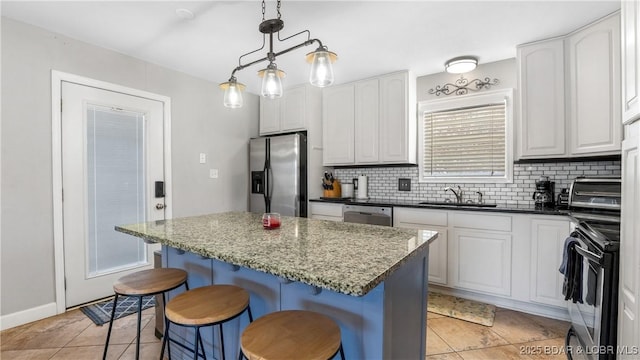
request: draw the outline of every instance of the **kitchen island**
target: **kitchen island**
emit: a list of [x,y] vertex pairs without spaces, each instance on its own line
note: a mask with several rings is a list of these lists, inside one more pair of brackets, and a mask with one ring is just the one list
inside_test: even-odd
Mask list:
[[[183,268],[189,273],[188,281],[191,288],[213,284],[232,283],[244,288],[251,293],[251,306],[254,319],[277,310],[302,309],[320,312],[332,318],[340,325],[345,354],[348,359],[421,359],[425,355],[428,252],[429,244],[438,236],[436,231],[403,229],[315,220],[305,218],[283,217],[280,228],[271,230],[262,229],[261,215],[242,212],[223,213],[122,226],[117,226],[116,230],[141,238],[148,242],[157,242],[163,245],[163,266]],[[239,333],[248,323],[247,316],[241,316],[224,327],[226,358],[237,358]],[[202,334],[207,352],[219,356],[219,335],[216,327]],[[190,347],[193,339],[189,329],[180,328],[172,336]],[[183,290],[171,292],[170,298]]]

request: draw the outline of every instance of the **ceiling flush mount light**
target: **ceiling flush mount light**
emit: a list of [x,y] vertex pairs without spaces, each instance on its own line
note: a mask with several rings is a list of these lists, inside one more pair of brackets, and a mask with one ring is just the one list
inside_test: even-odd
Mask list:
[[178,17],[185,20],[190,20],[194,19],[195,16],[193,12],[187,9],[183,8],[177,8],[175,12]]
[[[262,79],[261,96],[272,99],[281,97],[283,92],[281,79],[285,76],[284,71],[278,69],[275,61],[277,57],[296,49],[316,43],[318,44],[318,48],[306,56],[307,61],[311,63],[311,71],[309,79],[311,84],[318,87],[330,86],[334,80],[332,65],[337,59],[337,55],[326,48],[319,39],[311,39],[310,31],[304,30],[288,37],[280,39],[280,31],[285,27],[280,14],[281,1],[277,0],[277,19],[265,19],[265,0],[262,0],[262,21],[259,26],[259,30],[263,35],[263,43],[260,48],[242,55],[238,58],[238,65],[232,72],[230,79],[226,82],[220,84],[220,88],[225,91],[224,98],[224,106],[231,108],[238,108],[242,106],[242,91],[245,86],[236,80],[235,73],[245,68],[265,61],[269,62],[268,66],[257,73]],[[303,34],[307,35],[306,40],[294,46],[278,52],[273,51],[274,33],[278,33],[277,40],[281,42]],[[265,48],[268,36],[269,49],[265,57],[245,63],[242,62],[243,57],[253,54]]]
[[461,56],[463,57],[458,57],[451,59],[445,63],[445,70],[449,73],[453,73],[457,74],[464,73],[474,70],[477,66],[478,62],[477,58],[470,56]]

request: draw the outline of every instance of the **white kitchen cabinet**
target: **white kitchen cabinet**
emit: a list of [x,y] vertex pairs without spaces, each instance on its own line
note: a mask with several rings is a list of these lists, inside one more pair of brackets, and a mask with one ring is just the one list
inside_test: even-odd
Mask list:
[[450,244],[451,248],[449,257],[451,274],[450,284],[457,288],[480,291],[492,294],[511,296],[511,267],[512,217],[504,214],[487,214],[467,212],[454,212],[452,217],[453,235]]
[[636,0],[626,0],[621,2],[621,74],[622,88],[621,86],[622,108],[622,119],[625,124],[640,118],[640,45],[638,42],[640,39],[640,2]]
[[564,277],[558,270],[562,260],[564,242],[570,232],[570,225],[568,220],[564,219],[532,218],[530,222],[531,226],[531,263],[530,300],[532,301],[565,308],[566,304],[562,290]]
[[619,153],[621,148],[622,131],[620,107],[620,14],[615,14],[576,32],[569,36],[566,43],[568,50],[569,90],[569,107],[571,135],[571,154],[576,155],[598,153],[598,154]]
[[622,129],[620,121],[621,111],[620,78],[620,13],[614,13],[566,36],[519,46],[518,51],[519,113],[517,120],[517,157],[521,159],[593,156],[619,154]]
[[359,164],[374,164],[379,162],[379,137],[380,139],[379,124],[380,115],[379,106],[379,79],[370,79],[355,83],[355,132],[354,136],[355,144],[355,162]]
[[561,157],[566,155],[565,108],[564,53],[564,39],[558,38],[518,47],[517,51],[518,73],[518,86],[520,90],[519,113],[517,130],[518,138],[518,157],[523,158],[529,157],[552,156]]
[[310,202],[310,206],[309,217],[312,219],[320,220],[343,221],[343,205],[339,204],[316,202]]
[[344,85],[328,87],[323,90],[322,118],[323,120],[323,162],[324,166],[354,164],[354,121],[355,115],[354,108],[355,84],[346,84]]
[[[407,70],[336,87],[325,88],[323,98],[323,124],[325,141],[325,166],[340,165],[400,164],[415,164],[417,152],[417,137],[415,102],[415,78]],[[326,148],[331,142],[332,148]]]
[[394,217],[393,221],[394,227],[407,228],[413,228],[433,230],[438,232],[438,236],[436,240],[431,243],[429,251],[429,261],[428,278],[429,282],[443,285],[447,285],[448,245],[447,212],[438,210],[401,208],[394,208]]
[[379,140],[380,154],[380,162],[385,163],[416,163],[417,147],[417,127],[415,105],[416,100],[415,89],[415,79],[411,77],[409,72],[399,72],[380,77],[380,120],[379,124],[380,134]]
[[[268,99],[261,97],[260,102],[260,135],[267,135],[272,134],[306,130],[309,118],[315,115],[309,114],[307,101],[319,101],[320,97],[320,90],[314,91],[311,86],[305,85],[285,90],[282,97],[278,99]],[[318,99],[311,99],[315,96]]]
[[302,130],[306,129],[306,104],[307,86],[302,86],[300,87],[294,88],[287,90],[283,97],[281,98],[280,113],[280,125],[281,131],[285,131]]
[[[640,348],[640,230],[640,225],[638,221],[640,217],[640,121],[637,121],[625,127],[625,139],[622,145],[622,194],[620,259],[619,282],[618,329],[618,345],[623,346]],[[628,355],[619,357],[626,359],[637,358],[637,355]]]
[[260,135],[264,135],[278,133],[280,130],[280,99],[268,99],[260,96],[260,130],[259,128]]

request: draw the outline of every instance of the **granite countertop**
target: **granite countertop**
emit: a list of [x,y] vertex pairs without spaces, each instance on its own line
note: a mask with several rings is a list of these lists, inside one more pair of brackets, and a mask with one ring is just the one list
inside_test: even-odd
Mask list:
[[488,212],[521,213],[525,213],[543,215],[568,215],[571,213],[566,209],[560,209],[550,208],[538,209],[531,205],[500,205],[493,207],[465,206],[437,204],[420,204],[423,200],[404,200],[385,198],[370,198],[365,200],[352,198],[323,198],[319,199],[310,199],[311,202],[322,202],[355,205],[385,206],[398,207],[404,207],[449,210],[473,211]]
[[229,263],[261,271],[292,280],[350,295],[362,296],[382,282],[408,259],[426,246],[437,237],[437,231],[406,229],[336,222],[293,217],[282,217],[281,228],[270,230],[262,229],[261,214],[242,212],[223,213],[127,225],[117,226],[115,230],[151,241]]

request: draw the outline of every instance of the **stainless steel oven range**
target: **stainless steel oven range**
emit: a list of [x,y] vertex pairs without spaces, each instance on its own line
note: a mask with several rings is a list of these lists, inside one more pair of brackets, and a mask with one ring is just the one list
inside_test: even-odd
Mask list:
[[572,184],[569,196],[569,207],[575,229],[565,243],[563,266],[561,270],[565,275],[563,292],[567,301],[571,322],[571,327],[566,337],[567,355],[568,359],[616,359],[616,349],[620,224],[621,181],[619,177],[593,177],[589,178],[577,178]]

